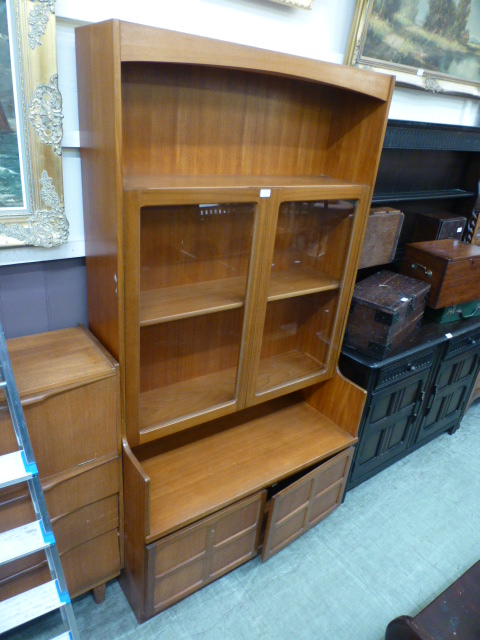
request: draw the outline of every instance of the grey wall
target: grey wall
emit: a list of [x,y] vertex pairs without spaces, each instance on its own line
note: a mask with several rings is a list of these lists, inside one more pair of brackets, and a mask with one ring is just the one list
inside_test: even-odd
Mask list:
[[0,318],[6,337],[10,338],[75,326],[80,323],[88,326],[85,261],[83,258],[71,259],[0,267]]

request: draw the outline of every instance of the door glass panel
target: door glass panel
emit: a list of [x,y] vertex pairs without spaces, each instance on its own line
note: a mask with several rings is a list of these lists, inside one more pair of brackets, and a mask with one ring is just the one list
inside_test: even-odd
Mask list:
[[356,203],[337,200],[324,200],[308,202],[285,202],[280,204],[271,270],[268,286],[266,315],[256,387],[256,393],[260,394],[292,382],[312,377],[325,372],[328,367],[337,310],[352,233]]
[[245,300],[257,203],[230,203],[147,207],[141,211],[140,316],[140,428],[148,428],[207,411],[212,408],[235,402],[237,374],[243,328]]

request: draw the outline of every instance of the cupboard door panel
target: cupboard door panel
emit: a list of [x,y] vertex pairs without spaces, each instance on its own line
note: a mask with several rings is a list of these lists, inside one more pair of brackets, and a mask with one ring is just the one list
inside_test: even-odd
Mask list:
[[267,560],[320,521],[335,509],[341,502],[353,455],[354,449],[352,447],[337,455],[301,478],[272,498],[269,511],[266,531],[262,554],[262,560]]
[[147,575],[145,615],[149,617],[173,604],[255,556],[258,548],[266,494],[262,491],[188,527],[172,534],[146,547],[147,561]]
[[269,272],[266,288],[266,311],[258,359],[254,375],[254,397],[249,401],[257,402],[272,394],[277,394],[288,385],[305,383],[331,374],[332,356],[335,351],[336,318],[340,307],[357,207],[356,201],[326,199],[312,200],[310,195],[298,193],[298,201],[282,201],[281,190],[277,196],[278,214],[272,253],[271,266],[265,265]]

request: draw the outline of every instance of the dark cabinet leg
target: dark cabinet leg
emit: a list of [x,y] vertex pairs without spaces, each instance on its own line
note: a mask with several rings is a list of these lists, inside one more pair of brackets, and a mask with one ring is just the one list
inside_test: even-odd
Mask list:
[[106,583],[105,583],[93,588],[93,595],[95,602],[97,605],[103,603],[105,599],[106,587]]

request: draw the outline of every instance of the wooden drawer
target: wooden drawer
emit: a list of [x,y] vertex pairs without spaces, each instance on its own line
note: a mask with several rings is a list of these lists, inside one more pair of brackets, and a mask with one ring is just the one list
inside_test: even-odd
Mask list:
[[[46,503],[52,523],[55,528],[55,523],[86,506],[108,497],[119,494],[121,486],[121,470],[119,458],[117,457],[109,461],[94,467],[90,467],[74,474],[65,473],[42,481]],[[31,500],[24,484],[19,484],[0,490],[0,533],[19,526],[35,518]],[[86,521],[84,527],[87,532],[90,523]],[[83,540],[87,539],[88,535],[84,535]]]
[[[112,529],[100,535],[60,554],[63,568],[69,592],[71,599],[115,577],[119,574],[121,566],[120,559],[118,529]],[[4,600],[17,594],[23,592],[49,580],[50,575],[44,556],[37,556],[39,562],[27,568],[19,566],[19,571],[13,575],[0,577],[0,601]]]
[[146,547],[147,561],[147,576],[145,613],[146,617],[152,616],[247,561],[256,555],[259,543],[266,493],[262,491],[161,540]]
[[[7,344],[40,476],[44,478],[69,470],[90,461],[108,456],[118,455],[120,447],[119,437],[119,386],[118,367],[114,361],[86,330],[77,328],[9,340]],[[0,455],[16,450],[17,445],[5,402],[0,405]]]
[[[118,457],[105,463],[73,475],[64,474],[43,482],[47,505],[70,592],[77,594],[105,581],[119,573],[121,562],[121,546],[119,538],[121,509],[119,503],[121,475],[120,461]],[[45,554],[41,552],[0,567],[0,600],[21,592],[24,579],[32,586],[39,584],[48,573],[45,562]],[[24,485],[17,485],[0,491],[0,531],[11,529],[33,520],[34,514],[30,498],[26,493]],[[70,560],[70,570],[66,569],[64,558],[81,558],[81,565],[75,568],[74,560]],[[107,547],[99,546],[98,538],[107,541]],[[115,547],[110,544],[114,537]]]
[[265,539],[263,544],[262,557],[264,561],[276,554],[331,513],[342,501],[350,467],[353,458],[354,448],[350,448],[338,454],[298,480],[279,492],[272,498],[269,509]]
[[377,388],[389,384],[391,384],[403,378],[407,375],[415,373],[431,367],[433,363],[436,353],[435,349],[431,349],[422,353],[413,355],[391,365],[383,367],[378,374],[378,379],[376,385]]

